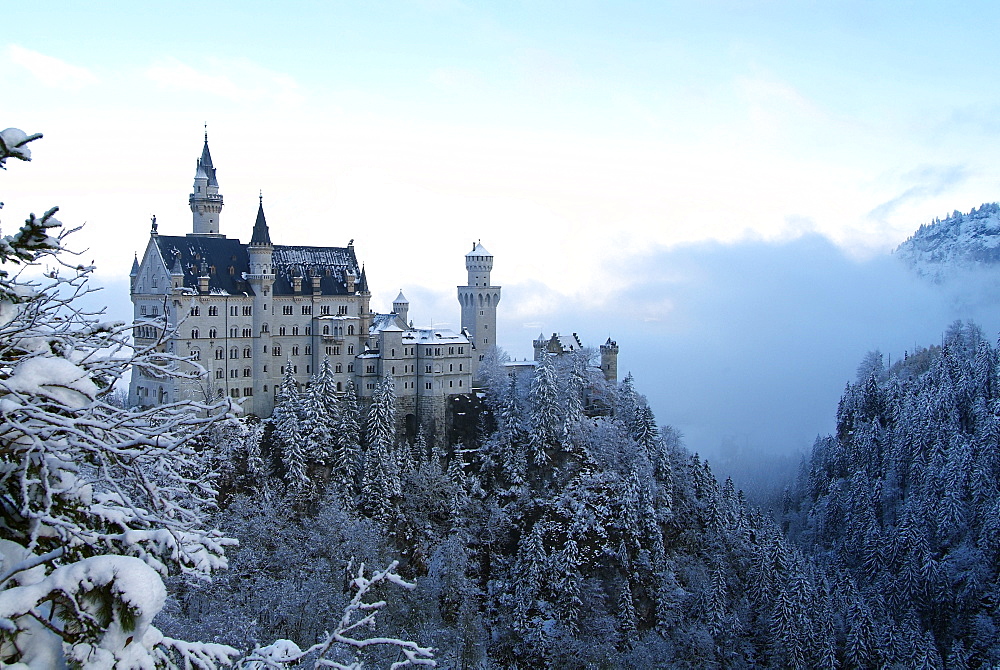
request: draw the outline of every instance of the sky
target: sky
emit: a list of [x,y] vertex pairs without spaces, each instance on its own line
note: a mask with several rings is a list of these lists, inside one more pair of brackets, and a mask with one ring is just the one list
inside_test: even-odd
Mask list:
[[[143,252],[153,214],[165,234],[185,234],[192,224],[187,202],[206,126],[223,196],[222,233],[247,240],[261,193],[273,237],[278,243],[345,246],[351,238],[368,271],[375,308],[386,310],[402,288],[419,323],[459,326],[455,285],[465,283],[463,256],[478,239],[495,255],[494,282],[503,286],[498,341],[514,358],[528,356],[538,332],[578,332],[588,345],[617,340],[622,373],[631,370],[661,422],[678,426],[694,451],[711,452],[727,445],[784,452],[807,449],[817,433],[830,431],[837,399],[866,350],[879,348],[892,356],[935,341],[953,318],[992,319],[990,306],[917,283],[886,255],[922,223],[996,199],[1000,172],[994,149],[1000,130],[1000,45],[994,37],[1000,11],[996,3],[745,1],[666,2],[462,2],[458,0],[396,0],[383,2],[45,3],[6,6],[0,47],[1,125],[42,133],[30,165],[13,165],[1,176],[4,233],[31,212],[58,204],[65,224],[86,224],[71,244],[94,262],[112,313],[128,316],[126,277],[134,254]],[[992,338],[1000,324],[983,323]]]

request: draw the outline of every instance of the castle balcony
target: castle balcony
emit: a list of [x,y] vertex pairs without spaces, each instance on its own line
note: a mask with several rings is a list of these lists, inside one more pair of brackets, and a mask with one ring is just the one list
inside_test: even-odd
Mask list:
[[220,194],[201,193],[197,194],[189,194],[189,203],[196,201],[194,200],[216,202],[222,205],[223,201],[223,196]]

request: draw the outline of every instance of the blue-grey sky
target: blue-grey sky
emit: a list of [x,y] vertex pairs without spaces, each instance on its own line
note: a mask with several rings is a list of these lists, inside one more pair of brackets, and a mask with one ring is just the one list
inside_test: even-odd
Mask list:
[[[499,342],[515,356],[527,355],[537,332],[567,329],[619,340],[624,367],[635,370],[661,421],[684,424],[692,409],[728,398],[730,391],[702,383],[710,397],[659,392],[714,341],[727,346],[726,333],[694,314],[737,309],[722,298],[759,289],[767,304],[788,304],[782,289],[816,285],[812,306],[851,297],[783,254],[822,253],[826,268],[859,268],[892,248],[923,222],[997,198],[1000,91],[997,3],[740,1],[668,2],[463,2],[459,0],[398,0],[385,2],[43,3],[40,10],[21,2],[4,8],[4,37],[0,39],[1,124],[45,133],[31,166],[13,166],[2,177],[5,231],[27,211],[60,204],[64,222],[88,224],[77,238],[106,281],[120,281],[147,239],[150,215],[157,214],[161,232],[181,234],[191,228],[187,199],[206,121],[225,204],[221,220],[224,234],[248,238],[261,189],[273,237],[281,242],[342,245],[352,238],[369,272],[375,307],[388,308],[400,287],[409,295],[416,321],[458,324],[454,285],[464,282],[462,256],[477,238],[496,256],[494,279],[505,287]],[[925,339],[948,324],[904,334],[907,319],[894,316],[897,333],[875,313],[852,333],[854,344],[826,356],[848,369],[809,376],[799,361],[783,377],[791,387],[835,385],[834,398],[855,367],[855,350]],[[776,330],[749,311],[733,331],[764,341]],[[686,433],[705,450],[718,439],[688,421]],[[771,252],[773,264],[804,271],[806,276],[772,274],[762,260]],[[726,402],[735,416],[753,411],[736,400]],[[752,265],[751,278],[723,270]],[[832,341],[800,348],[831,352]]]

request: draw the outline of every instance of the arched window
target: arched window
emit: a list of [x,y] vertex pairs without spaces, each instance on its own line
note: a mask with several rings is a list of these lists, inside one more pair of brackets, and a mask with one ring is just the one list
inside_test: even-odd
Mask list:
[[251,358],[252,356],[252,351],[250,347],[249,346],[244,348],[243,353],[243,357],[246,358]]
[[224,350],[221,348],[217,348],[215,354],[215,358],[216,360],[220,360],[224,359],[225,353],[224,355]]
[[330,333],[330,326],[328,325],[324,325],[323,328],[323,335],[329,335]]
[[217,336],[217,329],[212,327],[209,331],[209,338],[214,340]]
[[197,329],[192,329],[191,332],[191,339],[198,339],[199,337],[199,330]]
[[239,356],[239,351],[237,347],[233,347],[230,351],[230,359],[237,359]]
[[285,326],[280,326],[279,329],[279,336],[283,336],[286,334],[286,330]]
[[354,332],[355,330],[353,325],[349,325],[348,328],[348,335],[354,335]]

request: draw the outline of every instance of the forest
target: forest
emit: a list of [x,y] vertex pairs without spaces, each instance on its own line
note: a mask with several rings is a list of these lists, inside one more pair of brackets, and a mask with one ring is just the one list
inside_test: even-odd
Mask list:
[[[337,668],[428,666],[455,668],[980,668],[999,664],[997,570],[1000,561],[999,352],[973,323],[955,323],[938,344],[912,352],[889,367],[876,351],[866,357],[838,403],[836,434],[819,438],[775,513],[753,507],[728,479],[719,483],[706,461],[686,450],[679,432],[657,420],[639,389],[631,374],[618,385],[606,384],[587,350],[541,359],[531,376],[508,376],[501,351],[484,364],[483,407],[473,432],[454,445],[400,438],[392,377],[385,377],[367,408],[352,391],[334,393],[326,365],[302,388],[286,377],[272,418],[243,417],[232,404],[169,404],[142,409],[124,407],[115,385],[136,365],[153,374],[178,374],[170,352],[134,349],[130,324],[105,322],[77,307],[92,270],[64,252],[66,235],[51,209],[0,240],[0,662],[14,667]],[[0,136],[0,161],[29,159],[32,136],[8,128]]]

